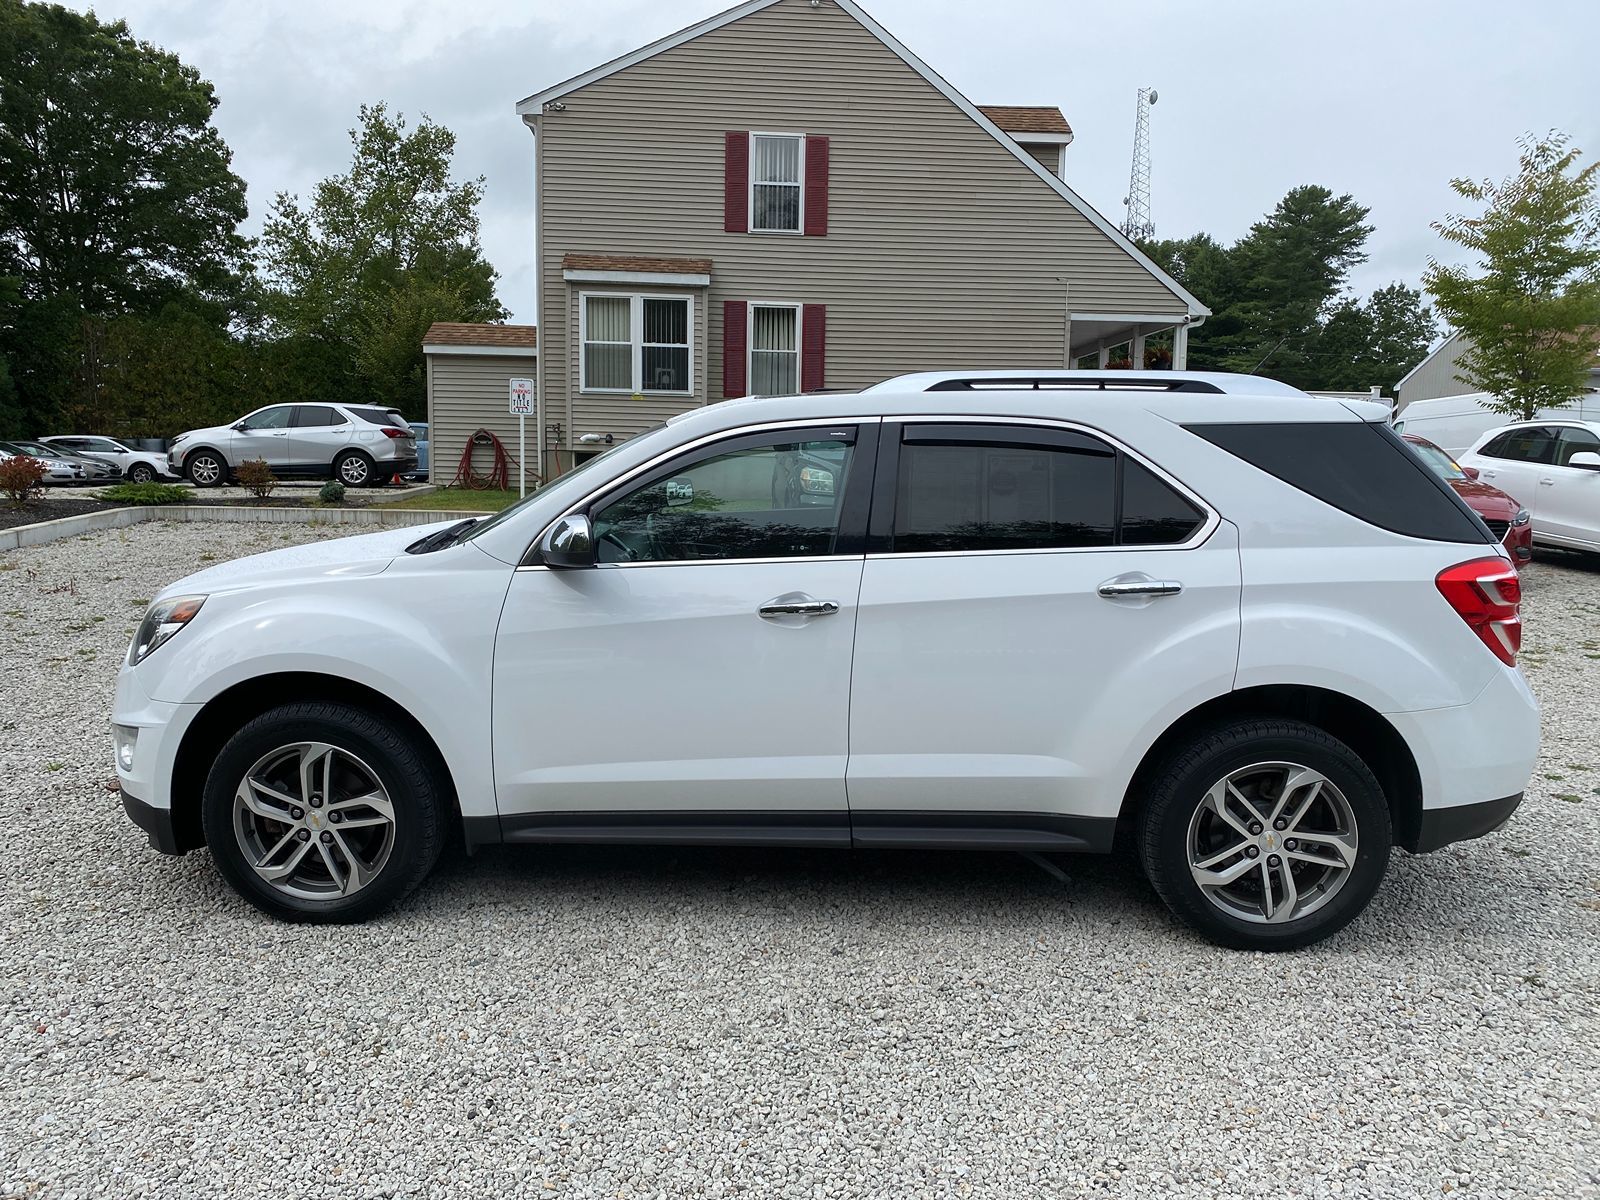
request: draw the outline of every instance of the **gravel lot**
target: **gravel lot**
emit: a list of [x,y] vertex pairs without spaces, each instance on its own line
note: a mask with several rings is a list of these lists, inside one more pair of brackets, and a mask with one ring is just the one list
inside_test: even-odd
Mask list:
[[1072,1196],[1600,1196],[1600,570],[1555,555],[1528,571],[1526,668],[1545,706],[1545,753],[1524,810],[1504,832],[1424,858],[1399,855],[1370,913],[1331,943],[1290,956],[1215,951],[1175,925],[1125,863],[1074,859],[1065,887],[1015,857],[554,848],[453,855],[402,911],[359,930],[278,926],[231,897],[201,852],[175,861],[149,851],[108,790],[110,681],[146,598],[200,562],[329,534],[321,529],[149,525],[0,555],[0,642],[7,677],[0,712],[0,810],[6,833],[0,977],[0,1196],[91,1196],[1055,1197]]

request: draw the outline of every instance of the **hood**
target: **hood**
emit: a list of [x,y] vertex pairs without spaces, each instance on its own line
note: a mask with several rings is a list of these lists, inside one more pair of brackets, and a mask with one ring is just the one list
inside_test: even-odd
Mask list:
[[1514,498],[1500,489],[1479,480],[1465,479],[1449,481],[1451,487],[1479,516],[1510,521],[1522,507]]
[[459,518],[448,521],[406,526],[350,537],[333,537],[325,540],[266,552],[219,564],[183,578],[160,590],[160,597],[182,594],[212,594],[304,579],[378,575],[410,544],[427,535],[457,523]]

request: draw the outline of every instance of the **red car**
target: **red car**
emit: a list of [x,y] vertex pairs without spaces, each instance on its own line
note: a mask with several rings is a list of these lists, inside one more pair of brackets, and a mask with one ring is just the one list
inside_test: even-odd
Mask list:
[[1419,436],[1403,434],[1404,439],[1413,445],[1422,459],[1445,480],[1501,540],[1518,569],[1532,559],[1531,514],[1512,497],[1499,489],[1477,479],[1477,470],[1462,467],[1437,445]]

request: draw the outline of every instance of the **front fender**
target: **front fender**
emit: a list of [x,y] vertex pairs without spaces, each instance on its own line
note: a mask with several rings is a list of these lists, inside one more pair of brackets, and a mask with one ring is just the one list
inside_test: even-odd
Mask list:
[[495,630],[511,574],[505,565],[467,546],[448,552],[451,563],[398,563],[381,574],[325,577],[280,582],[210,596],[194,623],[134,670],[149,697],[165,703],[201,706],[233,687],[270,675],[301,672],[334,676],[376,690],[410,713],[432,736],[453,778],[464,816],[489,816],[497,813],[492,770],[490,706]]

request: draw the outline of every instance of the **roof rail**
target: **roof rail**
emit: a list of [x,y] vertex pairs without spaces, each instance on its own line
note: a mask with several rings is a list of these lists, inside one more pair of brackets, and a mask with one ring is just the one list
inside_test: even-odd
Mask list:
[[1043,376],[1022,376],[1011,378],[961,378],[941,380],[928,387],[926,391],[1041,390],[1098,390],[1113,389],[1225,394],[1225,389],[1207,381],[1177,377],[1167,380],[1130,379],[1125,374],[1115,373],[1102,376],[1090,376],[1067,378]]
[[1215,371],[1035,369],[936,370],[899,375],[870,386],[866,391],[890,392],[1022,390],[1082,391],[1097,390],[1172,392],[1215,394],[1306,396],[1302,390],[1267,377]]

